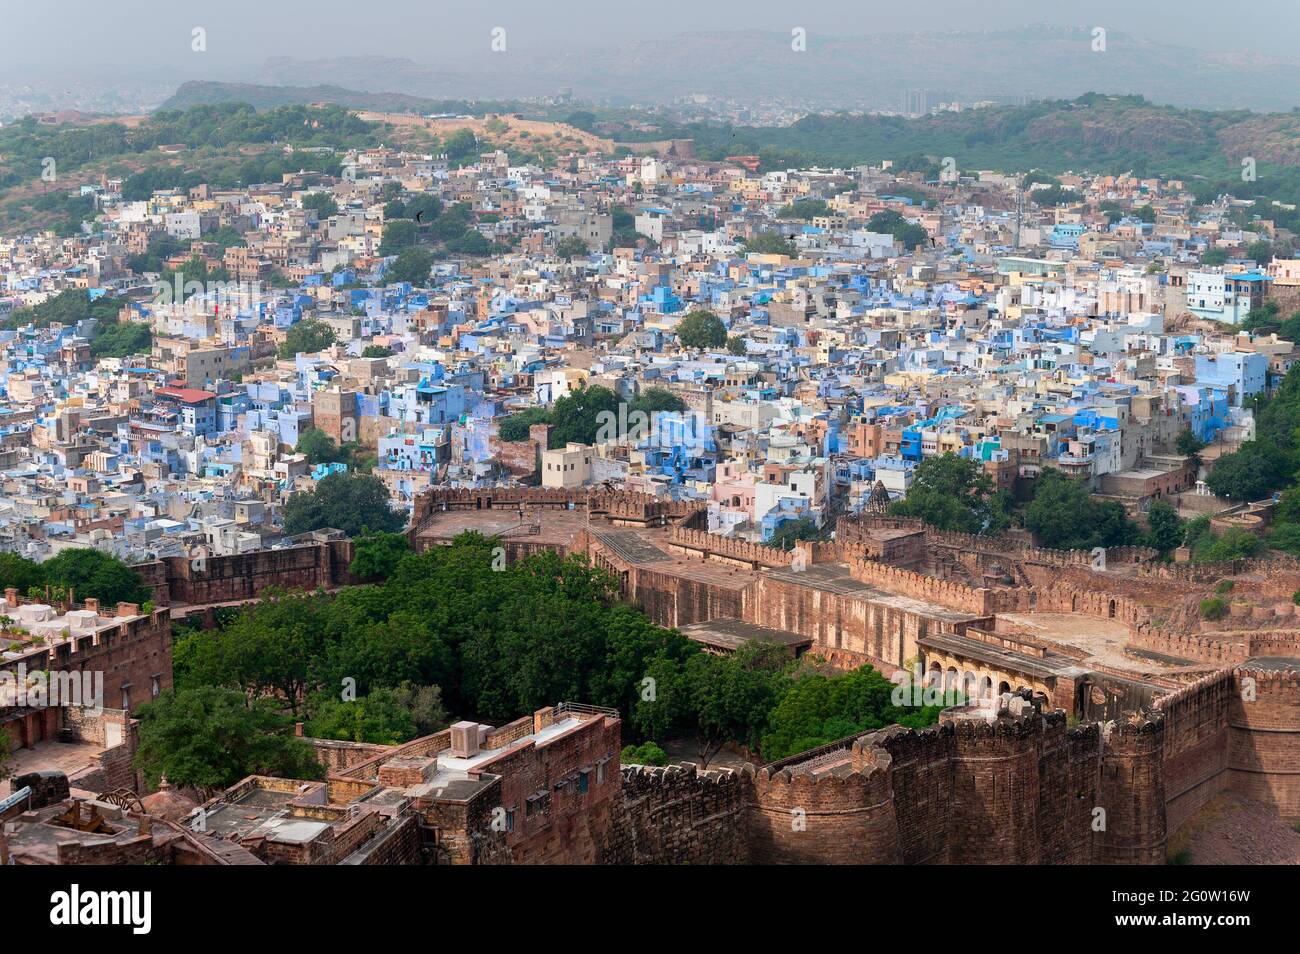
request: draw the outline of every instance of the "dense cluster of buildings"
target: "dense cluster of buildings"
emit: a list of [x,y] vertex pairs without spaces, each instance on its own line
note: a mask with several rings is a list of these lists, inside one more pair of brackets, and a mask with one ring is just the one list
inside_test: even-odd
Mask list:
[[[1067,204],[1041,206],[1017,178],[945,168],[938,182],[887,168],[750,172],[751,162],[703,162],[680,140],[645,156],[568,155],[549,168],[515,165],[499,150],[457,168],[444,157],[380,149],[346,155],[338,179],[286,174],[284,181],[226,190],[203,186],[127,200],[119,180],[86,187],[101,215],[75,238],[43,234],[0,239],[3,413],[0,417],[0,547],[39,559],[66,546],[96,546],[129,558],[247,552],[276,543],[284,499],[345,464],[314,465],[294,449],[309,428],[373,454],[398,510],[429,486],[473,487],[518,482],[565,488],[605,485],[711,503],[711,527],[752,540],[768,540],[784,520],[859,511],[878,483],[894,498],[905,493],[919,461],[948,451],[980,461],[1003,485],[1051,466],[1090,480],[1097,491],[1139,500],[1197,485],[1171,443],[1187,427],[1204,443],[1242,441],[1254,432],[1248,404],[1295,360],[1292,342],[1237,330],[1253,308],[1300,309],[1300,260],[1276,258],[1262,267],[1244,257],[1251,241],[1279,239],[1263,211],[1229,199],[1198,207],[1181,183],[1123,176],[1061,176]],[[675,393],[687,410],[658,415],[649,429],[611,427],[594,443],[550,449],[544,430],[525,442],[501,442],[500,420],[596,384],[630,402],[651,387]],[[390,199],[433,194],[499,251],[494,256],[441,255],[419,286],[384,279],[395,257],[383,244]],[[32,327],[12,313],[70,290],[121,303],[120,320],[149,325],[149,353],[95,358],[93,321]],[[675,333],[684,315],[704,309],[720,317],[730,340],[718,348],[685,348]],[[278,357],[292,326],[307,319],[329,326],[337,343],[319,352]],[[746,244],[767,233],[787,244],[752,253]],[[307,196],[329,193],[327,216]],[[208,273],[185,276],[197,257]],[[1212,249],[1225,265],[1200,264]],[[140,263],[161,246],[166,259]]]
[[[96,547],[137,563],[156,605],[41,602],[7,591],[5,671],[99,664],[106,676],[95,706],[32,707],[5,715],[23,770],[0,799],[0,863],[355,864],[534,862],[1161,862],[1171,833],[1221,792],[1234,792],[1295,818],[1296,563],[1171,566],[1134,547],[1098,567],[1083,553],[1040,550],[1023,536],[967,537],[884,514],[926,459],[949,453],[978,462],[1001,489],[1055,467],[1139,513],[1154,499],[1248,523],[1206,492],[1199,468],[1255,432],[1251,406],[1297,359],[1293,342],[1249,329],[1260,315],[1300,312],[1300,259],[1247,257],[1260,241],[1290,247],[1262,210],[1228,198],[1199,206],[1179,181],[1070,174],[1051,184],[945,166],[937,181],[885,166],[760,172],[756,156],[704,162],[676,140],[641,155],[572,154],[543,169],[496,151],[461,163],[386,148],[346,154],[338,178],[303,173],[240,189],[195,188],[128,200],[117,180],[86,188],[101,214],[81,235],[0,238],[0,549],[40,560],[65,547]],[[251,777],[206,799],[145,783],[133,766],[137,707],[171,686],[170,618],[256,598],[265,587],[346,585],[352,544],[337,533],[286,539],[286,500],[369,455],[417,550],[474,530],[502,538],[512,559],[542,550],[582,554],[617,578],[623,596],[716,653],[759,638],[848,667],[911,671],[982,704],[949,709],[931,730],[873,732],[766,766],[702,771],[620,765],[620,713],[563,701],[499,728],[467,721],[397,747],[311,739],[327,782]],[[68,294],[115,303],[118,322],[149,326],[148,352],[97,355],[104,318],[33,324],[15,312]],[[467,235],[438,234],[427,277],[401,275],[392,220],[411,195],[437,197],[421,214],[456,217]],[[600,385],[617,397],[590,441],[552,440],[554,403]],[[352,449],[345,462],[310,460],[297,446],[310,429]],[[1230,618],[1211,623],[1196,607],[1225,578],[1237,581]],[[794,519],[827,531],[789,551],[763,545]],[[682,340],[682,321],[703,310],[719,319],[713,341]],[[331,330],[334,344],[304,352],[291,346],[301,322]],[[1094,805],[1124,806],[1101,834],[1089,826]],[[1187,430],[1208,447],[1198,458],[1176,451]],[[532,409],[529,426],[502,436],[502,421]],[[650,392],[682,409],[640,410]]]

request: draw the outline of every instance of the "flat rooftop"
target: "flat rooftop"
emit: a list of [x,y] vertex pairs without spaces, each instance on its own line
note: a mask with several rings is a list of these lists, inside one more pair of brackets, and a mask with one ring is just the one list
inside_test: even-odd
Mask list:
[[682,634],[695,641],[726,650],[734,650],[751,641],[765,642],[788,647],[793,649],[812,646],[812,638],[797,633],[760,626],[731,617],[721,617],[705,622],[689,624],[678,627]]
[[450,755],[448,749],[436,754],[437,766],[434,775],[426,781],[404,790],[409,795],[462,801],[490,782],[471,777],[470,773],[493,761],[503,753],[520,745],[531,742],[540,746],[583,724],[584,720],[571,716],[556,721],[537,732],[493,749],[485,749],[468,758],[457,758]]
[[[585,508],[571,510],[561,509],[525,510],[522,522],[517,509],[495,507],[487,510],[459,509],[436,512],[430,515],[422,529],[417,534],[417,540],[448,540],[466,531],[476,531],[486,536],[498,536],[504,539],[568,550],[577,534],[587,527],[587,512]],[[539,526],[539,533],[533,534],[528,532],[533,525]]]
[[801,571],[785,567],[766,570],[765,575],[794,584],[807,586],[843,595],[856,596],[912,613],[954,624],[981,619],[978,615],[951,610],[938,604],[888,592],[877,588],[853,577],[847,564],[827,563],[812,565]]
[[1078,667],[1079,663],[1075,658],[1049,651],[1044,657],[1034,656],[1001,646],[953,633],[925,635],[917,640],[919,645],[990,663],[1000,668],[1037,675],[1044,677],[1060,674]]
[[1086,667],[1092,664],[1104,665],[1139,675],[1175,674],[1197,668],[1208,668],[1205,663],[1144,652],[1139,659],[1125,651],[1132,638],[1130,629],[1120,621],[1073,614],[1053,613],[1010,613],[998,615],[997,632],[1002,635],[1020,634],[1043,642],[1060,644],[1087,653],[1083,658],[1074,661],[1075,666]]
[[[101,745],[80,741],[66,743],[50,740],[37,743],[34,747],[14,749],[8,771],[12,775],[17,776],[36,771],[61,771],[71,779],[80,772],[95,765],[97,757],[105,750]],[[0,799],[12,793],[12,785],[10,779],[0,778]]]

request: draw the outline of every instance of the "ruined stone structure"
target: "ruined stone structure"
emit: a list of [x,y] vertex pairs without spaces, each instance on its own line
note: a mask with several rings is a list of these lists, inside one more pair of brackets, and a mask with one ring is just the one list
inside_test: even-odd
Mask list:
[[[395,747],[313,740],[329,780],[285,789],[278,780],[249,780],[210,803],[243,863],[1006,863],[1161,863],[1170,838],[1219,792],[1237,792],[1300,821],[1300,630],[1289,595],[1300,587],[1300,564],[1244,562],[1220,566],[1169,567],[1142,550],[1110,551],[1099,566],[1090,555],[1043,550],[1013,539],[967,537],[880,515],[841,520],[833,543],[803,543],[788,553],[706,532],[699,506],[635,494],[524,489],[434,490],[420,498],[409,534],[418,549],[443,544],[467,529],[499,536],[511,560],[542,550],[578,553],[614,575],[623,594],[664,626],[712,624],[735,640],[775,637],[846,668],[870,664],[891,675],[903,669],[983,705],[958,705],[925,731],[892,728],[847,739],[770,765],[733,769],[619,767],[619,714],[564,703],[499,728],[478,726],[476,756],[454,751],[451,730]],[[320,540],[283,551],[150,566],[157,595],[190,606],[255,598],[266,586],[334,587],[347,584],[347,541]],[[164,647],[144,636],[153,624],[123,617],[126,635],[41,650],[59,659],[133,644],[141,649],[112,659],[134,685]],[[1202,620],[1196,607],[1210,593],[1227,593],[1232,608],[1223,620]],[[113,717],[80,724],[75,712],[54,728],[105,733]],[[249,806],[269,804],[275,815],[248,823]],[[105,764],[102,791],[123,783]],[[195,848],[176,856],[201,864]]]
[[[1043,806],[1037,819],[1020,818],[1016,832],[1049,831],[1037,840],[1016,838],[991,852],[1001,860],[1157,861],[1166,839],[1217,791],[1247,792],[1292,819],[1297,815],[1296,747],[1300,744],[1300,630],[1289,595],[1300,588],[1300,562],[1286,560],[1189,567],[1157,563],[1153,550],[1117,548],[1103,554],[1039,549],[1015,537],[989,538],[937,531],[917,521],[874,514],[839,519],[834,543],[802,543],[792,554],[706,532],[699,507],[637,495],[564,491],[437,491],[422,497],[411,532],[419,547],[435,545],[483,524],[484,514],[523,504],[534,509],[539,546],[582,554],[617,577],[622,593],[662,625],[692,627],[714,621],[736,632],[778,632],[841,667],[869,664],[888,674],[918,666],[927,681],[985,700],[1023,686],[1042,696],[1041,706],[1095,722],[1069,731],[1044,715],[1042,732],[1003,730],[984,744],[1009,751],[1019,744],[1025,764],[1037,758],[1043,778],[1076,779],[1075,799],[1115,800],[1107,832],[1085,840],[1087,852],[1060,847],[1060,811]],[[857,841],[888,845],[890,824],[867,807],[884,803],[881,774],[943,803],[946,772],[907,776],[918,755],[981,729],[953,727],[912,738],[900,733],[846,755],[850,744],[823,755],[840,773],[823,778],[828,790],[854,791],[862,826]],[[929,826],[895,818],[898,861],[958,860],[961,818]],[[770,765],[757,772],[751,785],[770,796],[767,812],[798,794],[816,800],[826,793],[811,781],[818,773]],[[1225,579],[1232,580],[1230,617],[1215,624],[1200,619],[1197,607]],[[716,799],[718,779],[710,772],[693,781],[672,774],[672,787],[697,786]],[[777,851],[778,836],[755,839],[749,827],[749,851]],[[908,839],[934,839],[939,826],[949,834],[927,852]],[[819,857],[827,861],[844,840],[831,835]],[[651,777],[638,774],[633,779],[644,805]],[[695,841],[695,823],[679,821],[686,842]],[[1243,679],[1256,688],[1256,702],[1244,702]],[[581,515],[566,522],[551,515]],[[730,843],[710,834],[709,844]]]
[[263,590],[270,588],[314,590],[319,588],[331,589],[357,582],[348,571],[353,555],[353,546],[350,540],[320,533],[321,539],[310,539],[296,546],[226,556],[170,557],[134,567],[151,591],[153,601],[160,606],[195,605],[234,603],[256,599]]

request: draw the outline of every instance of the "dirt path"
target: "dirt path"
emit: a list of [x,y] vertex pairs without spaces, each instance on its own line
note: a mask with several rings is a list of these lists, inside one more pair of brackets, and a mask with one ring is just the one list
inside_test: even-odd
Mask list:
[[1170,842],[1169,853],[1171,859],[1185,851],[1187,863],[1196,865],[1267,864],[1300,864],[1300,832],[1277,816],[1274,810],[1263,804],[1230,792],[1216,797],[1191,819]]

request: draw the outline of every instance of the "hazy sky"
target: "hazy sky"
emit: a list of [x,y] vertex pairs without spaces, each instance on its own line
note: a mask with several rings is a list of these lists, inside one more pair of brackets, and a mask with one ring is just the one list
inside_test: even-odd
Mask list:
[[[489,31],[497,25],[508,28],[512,49],[580,51],[587,44],[696,30],[772,29],[788,33],[791,27],[846,34],[1002,29],[1040,23],[1107,28],[1146,39],[1207,49],[1242,51],[1300,61],[1300,0],[1262,0],[1228,5],[1218,0],[803,0],[652,0],[648,3],[603,0],[220,0],[0,0],[0,75],[53,81],[61,73],[108,67],[129,75],[237,79],[273,55],[306,59],[344,55],[400,55],[430,66],[488,44]],[[207,30],[207,52],[191,51],[191,31],[197,26]]]

